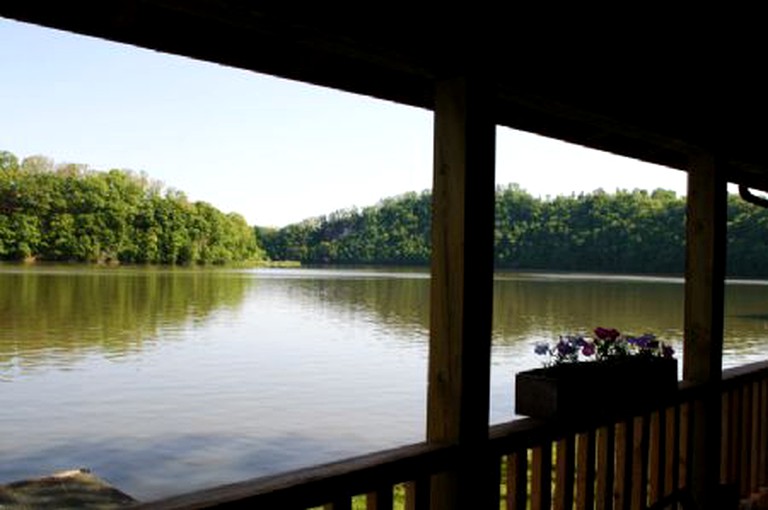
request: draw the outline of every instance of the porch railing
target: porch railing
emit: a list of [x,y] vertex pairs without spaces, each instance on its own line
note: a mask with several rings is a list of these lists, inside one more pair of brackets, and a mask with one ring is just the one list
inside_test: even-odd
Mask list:
[[[580,509],[618,510],[638,510],[648,508],[673,508],[685,495],[690,473],[691,424],[689,416],[706,391],[704,387],[680,383],[679,390],[659,408],[640,410],[607,423],[590,422],[588,417],[580,423],[550,422],[522,419],[491,427],[489,445],[494,470],[499,476],[499,505],[509,510]],[[245,504],[255,508],[393,509],[419,510],[429,508],[429,482],[431,476],[458,467],[460,451],[454,446],[421,443],[325,465],[192,493],[138,506],[144,509],[235,508]],[[720,481],[734,488],[742,500],[759,497],[768,483],[768,361],[724,370],[722,385],[722,429]]]

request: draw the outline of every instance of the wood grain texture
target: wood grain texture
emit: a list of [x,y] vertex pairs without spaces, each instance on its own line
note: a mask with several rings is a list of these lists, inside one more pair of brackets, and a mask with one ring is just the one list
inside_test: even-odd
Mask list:
[[750,476],[751,458],[752,454],[751,449],[751,427],[752,423],[751,416],[752,412],[751,385],[747,385],[742,389],[741,396],[742,400],[741,409],[741,413],[739,417],[740,423],[740,443],[739,447],[741,452],[739,470],[740,474],[739,479],[739,486],[741,497],[748,497],[750,492]]
[[545,446],[533,448],[532,452],[531,473],[532,478],[531,485],[531,510],[550,510],[552,502],[551,485],[552,487],[552,448],[550,444],[543,445]]
[[366,510],[392,510],[393,506],[394,495],[393,492],[394,490],[392,486],[384,486],[375,491],[366,495]]
[[721,397],[718,385],[722,376],[725,262],[727,203],[726,179],[715,157],[709,153],[700,152],[691,155],[688,177],[686,228],[686,258],[684,364],[684,380],[709,384],[709,390],[694,408],[694,414],[691,418],[693,445],[690,464],[691,490],[696,505],[703,510],[715,510],[720,474],[720,449]]
[[576,492],[576,510],[590,510],[594,508],[595,502],[596,468],[596,432],[593,430],[577,435],[577,451],[576,455],[577,469]]
[[644,415],[636,417],[633,421],[633,445],[631,506],[632,510],[643,510],[647,504],[648,476],[649,432],[649,421],[648,416]]
[[615,477],[615,459],[616,455],[615,440],[615,426],[612,425],[600,428],[597,432],[597,469],[596,492],[596,510],[613,510],[613,501]]
[[760,383],[761,390],[760,405],[760,418],[759,443],[758,447],[759,457],[758,473],[759,485],[761,487],[768,485],[768,380],[762,380]]
[[670,495],[676,488],[676,471],[678,462],[679,450],[677,439],[679,438],[678,431],[679,424],[677,420],[677,406],[666,408],[665,415],[665,443],[664,486],[663,492],[664,496]]
[[754,382],[751,384],[752,400],[751,405],[750,448],[751,452],[750,457],[750,476],[749,485],[751,494],[757,493],[759,488],[759,455],[761,444],[759,435],[760,421],[760,382]]
[[555,495],[554,506],[555,510],[572,510],[574,501],[575,465],[575,438],[572,434],[556,443],[556,466]]
[[495,129],[492,114],[493,92],[477,78],[459,77],[438,82],[436,87],[434,173],[433,185],[430,325],[427,427],[427,441],[457,444],[463,452],[460,471],[437,476],[433,481],[432,506],[436,509],[482,508],[492,504],[498,505],[498,484],[493,488],[493,460],[487,451],[490,378],[493,267]]
[[529,465],[528,458],[528,450],[522,450],[509,455],[507,469],[507,495],[506,500],[507,510],[526,510],[527,506],[528,490],[528,469]]

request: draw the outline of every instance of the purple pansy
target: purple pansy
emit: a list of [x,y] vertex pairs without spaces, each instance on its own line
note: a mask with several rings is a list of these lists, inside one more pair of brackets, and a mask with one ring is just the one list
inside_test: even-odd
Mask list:
[[535,345],[534,352],[538,355],[548,356],[548,360],[544,362],[545,366],[591,360],[602,361],[630,356],[644,356],[672,358],[675,352],[672,347],[657,340],[655,335],[648,333],[635,337],[621,334],[618,329],[599,327],[594,329],[594,337],[590,338],[579,335],[568,335],[560,336],[557,342],[551,346],[547,343],[539,342]]
[[563,356],[568,356],[574,354],[576,351],[576,346],[571,342],[569,337],[564,337],[566,338],[561,338],[556,347],[559,354]]
[[587,345],[587,341],[581,336],[578,336],[574,337],[570,337],[572,340],[573,344],[577,347],[582,348],[586,345]]

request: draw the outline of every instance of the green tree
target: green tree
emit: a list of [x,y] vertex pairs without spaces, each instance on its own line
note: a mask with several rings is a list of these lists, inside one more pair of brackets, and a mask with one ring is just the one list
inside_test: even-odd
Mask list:
[[4,150],[0,150],[0,172],[12,172],[17,171],[19,167],[19,163],[17,157],[12,153]]
[[54,165],[53,161],[42,156],[33,156],[25,159],[20,166],[12,163],[17,160],[10,152],[1,156],[5,169],[0,174],[0,259],[20,259],[33,257],[44,260],[64,260],[98,262],[162,263],[171,264],[214,263],[259,259],[265,255],[257,244],[254,232],[241,216],[232,213],[228,215],[203,202],[191,203],[181,191],[168,190],[163,194],[162,186],[145,175],[116,169],[105,172],[92,171],[85,165],[74,164]]

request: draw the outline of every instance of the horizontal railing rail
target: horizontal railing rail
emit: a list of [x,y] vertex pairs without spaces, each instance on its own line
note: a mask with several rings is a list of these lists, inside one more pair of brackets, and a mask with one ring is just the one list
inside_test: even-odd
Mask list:
[[[428,495],[429,476],[455,467],[457,460],[457,448],[453,446],[419,443],[357,457],[337,462],[207,489],[136,506],[144,510],[161,510],[212,508],[241,508],[244,503],[260,508],[308,508],[332,503],[334,509],[348,507],[348,502],[354,495],[366,495],[366,499],[379,499],[379,503],[391,502],[394,485],[406,482],[412,483],[406,490],[412,499],[425,499]],[[377,495],[367,498],[368,494]]]
[[[639,510],[647,508],[673,508],[689,486],[691,435],[689,416],[692,407],[712,390],[712,386],[680,382],[677,392],[666,396],[654,408],[639,408],[607,418],[582,417],[577,421],[546,421],[524,418],[490,427],[488,446],[493,462],[498,462],[500,507],[509,510],[579,509],[620,510]],[[317,507],[336,510],[351,508],[421,510],[429,507],[430,476],[457,468],[461,452],[457,446],[419,443],[332,463],[199,491],[136,506],[145,510],[163,510],[240,507],[244,504],[258,508],[303,509]],[[736,486],[741,498],[755,497],[768,483],[768,362],[760,362],[724,370],[719,389],[723,398],[721,483]]]

